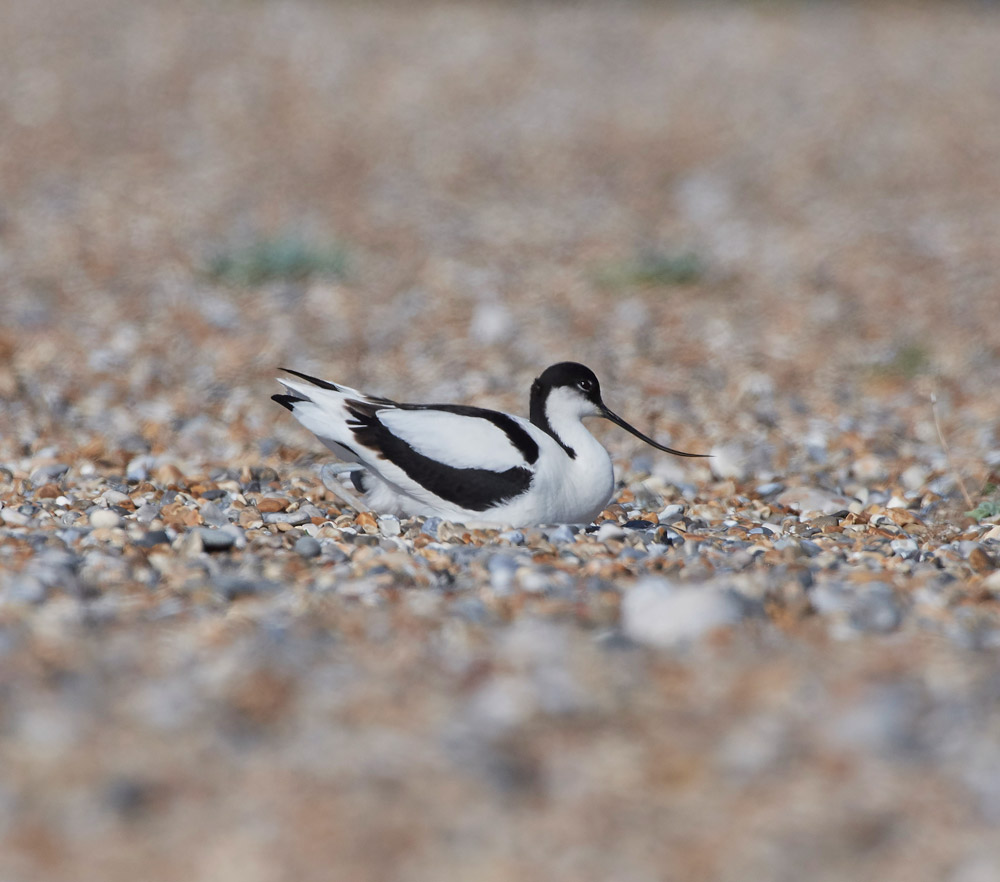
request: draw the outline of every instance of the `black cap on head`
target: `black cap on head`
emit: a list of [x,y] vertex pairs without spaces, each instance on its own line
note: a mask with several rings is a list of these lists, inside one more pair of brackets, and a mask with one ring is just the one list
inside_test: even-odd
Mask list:
[[575,389],[596,406],[601,416],[618,425],[641,440],[659,450],[683,457],[703,457],[708,455],[683,452],[663,445],[642,433],[608,408],[602,401],[599,382],[593,371],[581,364],[573,362],[563,362],[547,368],[534,382],[531,389],[531,407],[530,418],[533,423],[559,439],[550,426],[545,410],[545,401],[550,390],[565,387]]
[[532,386],[532,400],[553,388],[566,387],[575,388],[596,404],[600,402],[600,384],[594,372],[584,365],[574,362],[563,362],[548,367],[534,382]]

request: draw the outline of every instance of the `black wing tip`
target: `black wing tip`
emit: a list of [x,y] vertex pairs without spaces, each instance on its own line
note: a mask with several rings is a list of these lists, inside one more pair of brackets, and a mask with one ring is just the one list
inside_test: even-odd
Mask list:
[[281,367],[280,370],[293,375],[310,383],[320,388],[340,392],[342,388],[333,383],[304,373],[293,369]]
[[276,402],[290,411],[294,411],[295,404],[304,401],[304,399],[288,394],[276,394],[271,396],[271,400]]

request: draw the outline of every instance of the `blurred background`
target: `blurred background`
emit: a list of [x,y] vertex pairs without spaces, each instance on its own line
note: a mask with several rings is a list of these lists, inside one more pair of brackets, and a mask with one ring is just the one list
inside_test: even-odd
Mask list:
[[308,438],[269,403],[275,369],[284,364],[400,398],[480,401],[524,412],[529,381],[547,364],[571,357],[597,369],[613,406],[680,445],[739,443],[740,474],[802,467],[802,438],[823,446],[867,418],[883,425],[888,446],[931,435],[928,393],[936,388],[954,445],[970,470],[996,447],[998,252],[1000,248],[1000,19],[992,4],[616,3],[49,2],[8,1],[0,12],[0,291],[4,308],[0,391],[7,403],[6,457],[52,443],[146,444],[190,460],[257,455]]

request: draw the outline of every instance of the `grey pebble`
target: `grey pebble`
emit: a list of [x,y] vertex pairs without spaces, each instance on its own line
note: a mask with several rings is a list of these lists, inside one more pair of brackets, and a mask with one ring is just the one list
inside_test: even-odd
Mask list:
[[216,590],[225,600],[232,600],[242,597],[246,597],[276,591],[279,586],[270,581],[241,576],[224,576],[217,581]]
[[854,628],[863,632],[886,633],[896,630],[901,625],[903,618],[903,610],[891,586],[884,583],[868,583],[850,605],[849,621]]
[[154,463],[154,457],[145,454],[133,458],[128,464],[126,468],[126,478],[130,481],[139,482],[148,480]]
[[229,525],[230,521],[225,512],[220,506],[210,501],[203,504],[200,508],[200,513],[205,523],[214,527],[224,527]]
[[384,537],[394,537],[402,534],[402,528],[399,519],[395,515],[382,515],[377,518],[377,523],[380,534]]
[[141,505],[136,511],[135,516],[137,521],[142,524],[147,524],[157,517],[160,510],[160,506],[154,503],[146,502]]
[[149,548],[159,544],[170,544],[170,538],[166,531],[162,530],[151,530],[145,532],[137,538],[132,541],[137,547]]
[[310,515],[300,510],[292,512],[284,512],[262,513],[261,518],[265,524],[272,524],[285,523],[294,526],[299,526],[310,522]]
[[669,524],[675,522],[684,516],[685,507],[681,504],[672,504],[667,506],[660,512],[658,516],[660,524]]
[[198,527],[195,531],[197,536],[200,538],[203,549],[208,552],[223,551],[231,549],[236,543],[236,536],[230,530],[216,529],[209,527]]
[[55,463],[50,465],[42,466],[31,473],[30,478],[33,485],[39,485],[55,481],[62,477],[69,469],[69,465],[64,463]]
[[17,574],[7,585],[0,596],[3,601],[7,602],[36,605],[44,602],[48,594],[48,589],[42,580],[36,576],[29,574]]
[[546,539],[555,544],[562,544],[571,543],[575,541],[577,531],[570,525],[563,524],[546,532]]
[[514,530],[510,531],[506,531],[499,534],[499,539],[515,546],[523,546],[525,543],[525,536],[523,532],[519,530]]
[[323,550],[319,541],[313,537],[309,536],[303,536],[296,541],[294,548],[295,552],[302,557],[307,559],[316,557],[320,555]]
[[314,504],[306,502],[306,503],[301,504],[298,510],[308,516],[310,519],[316,517],[324,519],[328,519],[328,513],[322,510]]
[[779,493],[786,488],[782,482],[769,482],[756,486],[755,491],[760,497],[765,498]]
[[919,552],[919,546],[915,539],[908,538],[893,539],[890,543],[890,548],[894,554],[905,559],[911,559],[916,557]]
[[438,517],[430,517],[426,519],[421,527],[421,532],[426,534],[436,539],[438,535],[438,530],[442,522],[442,519]]

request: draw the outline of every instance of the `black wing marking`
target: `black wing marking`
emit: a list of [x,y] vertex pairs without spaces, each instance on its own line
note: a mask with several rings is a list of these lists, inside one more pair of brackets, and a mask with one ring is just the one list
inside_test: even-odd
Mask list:
[[[470,511],[483,511],[502,504],[523,493],[530,487],[533,475],[530,469],[523,467],[513,467],[501,472],[479,468],[460,468],[451,466],[417,452],[412,446],[392,433],[378,418],[378,411],[384,407],[372,401],[352,400],[345,402],[353,420],[348,424],[360,444],[369,449],[378,451],[384,458],[398,467],[413,481],[445,501]],[[403,408],[416,410],[445,409],[455,413],[451,406],[438,407],[417,405]],[[468,408],[456,412],[469,416],[495,413],[490,411],[471,413],[482,409]],[[528,437],[535,449],[535,459],[538,454],[536,443]],[[516,428],[527,435],[512,419]]]
[[333,383],[306,374],[292,369],[284,368],[279,368],[282,370],[308,382],[320,388],[338,392],[343,391],[341,387]]

